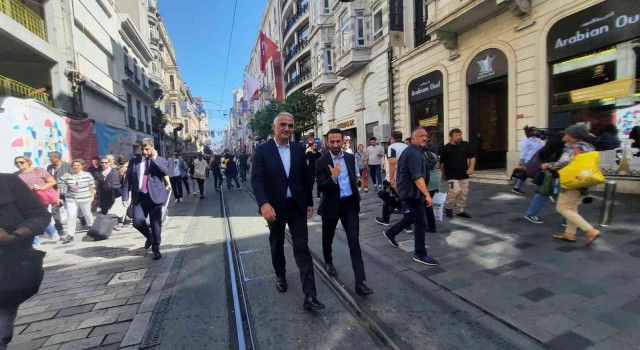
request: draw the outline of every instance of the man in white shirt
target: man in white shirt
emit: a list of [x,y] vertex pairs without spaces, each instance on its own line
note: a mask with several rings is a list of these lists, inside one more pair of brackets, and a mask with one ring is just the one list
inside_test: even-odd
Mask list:
[[381,165],[382,159],[384,155],[384,150],[382,146],[378,144],[375,137],[371,137],[369,140],[369,145],[365,151],[368,160],[369,174],[372,180],[373,184],[374,191],[378,191],[378,187],[382,188],[381,169]]
[[[394,131],[391,135],[389,142],[391,142],[387,150],[387,159],[388,163],[387,168],[386,179],[394,189],[397,189],[396,184],[396,177],[397,161],[402,153],[408,146],[407,144],[402,141],[403,136],[401,131]],[[383,203],[382,213],[382,217],[376,217],[375,219],[377,223],[387,226],[390,225],[390,217],[395,208],[389,203]]]
[[[525,168],[527,164],[543,145],[541,141],[535,133],[528,132],[526,128],[525,129],[526,138],[522,140],[519,144],[520,153],[520,157],[519,168]],[[516,179],[516,182],[512,192],[519,194],[525,194],[520,188],[525,184],[526,180]]]
[[194,173],[193,177],[195,178],[198,185],[199,190],[200,194],[200,199],[204,199],[204,184],[206,176],[207,168],[207,162],[203,158],[202,154],[198,154],[197,159],[194,160]]
[[171,186],[173,190],[173,194],[175,199],[175,203],[183,202],[182,177],[186,175],[187,166],[184,160],[180,157],[180,153],[177,150],[173,152],[173,158],[168,160],[168,164],[170,180]]

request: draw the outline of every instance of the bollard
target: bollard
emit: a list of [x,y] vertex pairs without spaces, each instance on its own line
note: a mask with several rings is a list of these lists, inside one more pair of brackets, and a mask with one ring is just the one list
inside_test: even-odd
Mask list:
[[600,226],[605,227],[610,226],[611,224],[612,213],[614,205],[616,188],[616,181],[612,180],[606,182],[604,192],[604,196],[599,223]]

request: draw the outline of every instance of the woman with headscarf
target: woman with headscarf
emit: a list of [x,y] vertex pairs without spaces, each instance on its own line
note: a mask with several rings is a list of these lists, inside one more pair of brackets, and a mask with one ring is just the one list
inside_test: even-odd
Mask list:
[[[567,225],[564,234],[553,235],[553,238],[571,242],[575,242],[576,229],[579,228],[584,231],[587,237],[586,246],[590,245],[601,235],[600,231],[596,229],[583,218],[578,212],[578,207],[582,202],[582,198],[583,189],[561,189],[557,201],[557,211],[567,219]],[[590,135],[588,130],[585,125],[573,125],[566,128],[564,137],[565,147],[561,156],[557,162],[545,163],[541,165],[541,169],[551,169],[556,171],[563,168],[573,161],[577,154],[585,153],[595,151],[594,147],[585,141]]]

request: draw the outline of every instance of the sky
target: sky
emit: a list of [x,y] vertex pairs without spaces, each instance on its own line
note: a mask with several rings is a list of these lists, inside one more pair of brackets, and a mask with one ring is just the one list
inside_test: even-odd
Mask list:
[[250,54],[255,43],[267,0],[237,0],[237,7],[233,29],[233,37],[229,53],[229,61],[226,82],[224,82],[225,68],[231,32],[235,0],[159,0],[159,10],[175,50],[179,68],[183,81],[188,84],[193,96],[200,96],[215,103],[204,103],[209,115],[209,130],[223,130],[228,123],[228,116],[223,116],[232,106],[232,91],[237,88],[242,88],[243,76]]

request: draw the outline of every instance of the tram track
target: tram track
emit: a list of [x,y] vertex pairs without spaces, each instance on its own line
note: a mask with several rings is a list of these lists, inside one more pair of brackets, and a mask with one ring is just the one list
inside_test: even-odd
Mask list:
[[[321,259],[311,250],[314,269],[319,278],[338,300],[349,312],[352,316],[375,342],[379,344],[381,348],[392,350],[407,349],[411,347],[394,334],[389,333],[390,328],[375,316],[368,311],[364,305],[362,305],[337,277],[333,277],[328,274]],[[255,202],[255,196],[251,188],[244,186],[246,192]],[[286,231],[286,239],[289,244],[293,244],[288,228]],[[227,223],[229,219],[225,217]]]

